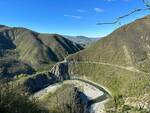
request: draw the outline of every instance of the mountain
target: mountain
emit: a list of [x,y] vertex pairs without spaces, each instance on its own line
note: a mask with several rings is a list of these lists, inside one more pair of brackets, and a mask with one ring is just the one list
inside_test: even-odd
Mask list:
[[64,35],[64,37],[76,43],[78,43],[84,46],[87,46],[93,43],[94,42],[95,42],[100,38],[91,38],[83,36],[70,36]]
[[3,76],[11,76],[15,74],[26,73],[28,74],[34,72],[33,70],[37,71],[48,69],[54,64],[59,61],[62,61],[65,57],[78,51],[84,48],[82,46],[67,39],[60,35],[56,34],[42,34],[25,28],[9,27],[1,25],[0,26],[0,61],[1,59],[0,66],[0,75]]
[[85,76],[89,79],[90,79],[100,84],[109,89],[114,97],[120,97],[118,96],[125,97],[138,97],[143,96],[143,98],[145,94],[150,94],[150,89],[149,85],[150,77],[149,75],[150,71],[150,25],[150,16],[146,16],[146,17],[137,20],[129,24],[123,26],[119,28],[113,32],[109,35],[101,39],[95,43],[90,46],[90,47],[83,50],[68,57],[68,61],[72,61],[75,62],[72,66],[72,72],[74,75],[78,75]]

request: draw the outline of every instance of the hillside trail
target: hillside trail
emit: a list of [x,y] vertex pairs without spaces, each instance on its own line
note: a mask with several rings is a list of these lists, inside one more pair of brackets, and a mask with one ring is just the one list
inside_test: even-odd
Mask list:
[[[82,78],[75,75],[70,78],[70,80],[63,81],[62,83],[58,83],[51,85],[44,89],[34,94],[34,98],[35,97],[39,99],[51,92],[52,93],[53,93],[61,87],[62,87],[63,84],[73,84],[78,87],[84,87],[83,93],[88,97],[89,97],[90,103],[90,113],[104,113],[105,106],[104,108],[104,106],[107,101],[111,98],[111,94],[109,90],[99,84],[87,79],[88,78]],[[114,64],[106,63],[102,62],[88,61],[77,61],[75,62],[71,61],[67,61],[66,59],[63,61],[58,63],[65,63],[72,64],[70,63],[81,64],[93,64],[109,66],[117,68],[123,69],[134,72],[138,73],[147,74],[144,72],[139,70],[134,67],[129,66],[127,67]]]
[[[137,73],[147,74],[149,73],[146,73],[137,69],[137,68],[130,66],[124,66],[113,64],[101,62],[89,61],[76,61],[72,63],[78,64],[93,64],[102,65],[109,66],[122,69],[126,70]],[[73,61],[70,62],[71,64],[72,62]]]

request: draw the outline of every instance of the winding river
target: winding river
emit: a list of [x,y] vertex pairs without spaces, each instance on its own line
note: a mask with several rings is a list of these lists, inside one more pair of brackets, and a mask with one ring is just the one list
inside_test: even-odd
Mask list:
[[34,97],[39,99],[51,92],[52,93],[53,93],[64,84],[72,84],[76,87],[81,88],[82,86],[82,92],[85,96],[86,94],[87,99],[85,101],[87,102],[87,106],[88,112],[93,113],[105,113],[105,109],[104,105],[109,99],[110,97],[111,99],[110,92],[106,89],[104,88],[100,85],[89,80],[76,77],[72,77],[70,80],[66,80],[63,82],[54,84],[47,87],[35,93],[33,96]]

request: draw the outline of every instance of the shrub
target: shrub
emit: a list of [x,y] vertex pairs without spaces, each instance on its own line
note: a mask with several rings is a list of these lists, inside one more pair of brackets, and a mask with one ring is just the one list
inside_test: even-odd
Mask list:
[[8,84],[7,82],[5,83],[0,82],[0,113],[48,113],[48,109],[47,111],[44,107],[40,107],[42,106],[34,99],[29,98],[29,94],[22,91],[21,88],[17,88],[12,85]]

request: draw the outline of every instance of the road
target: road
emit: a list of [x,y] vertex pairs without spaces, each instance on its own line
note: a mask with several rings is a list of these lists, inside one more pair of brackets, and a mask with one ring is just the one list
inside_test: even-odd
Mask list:
[[88,101],[87,105],[88,109],[90,112],[91,113],[104,113],[104,109],[105,109],[104,105],[107,100],[111,97],[109,92],[106,91],[108,90],[106,90],[100,85],[98,85],[98,84],[88,80],[85,80],[81,78],[80,78],[75,77],[71,78],[71,80],[67,80],[61,83],[57,83],[49,86],[44,89],[43,89],[40,91],[39,91],[32,96],[38,99],[39,99],[48,94],[49,93],[53,93],[64,84],[74,84],[75,87],[82,88],[83,93],[88,97]]
[[100,96],[100,94],[96,96],[93,96],[93,98],[90,98],[87,104],[88,110],[89,108],[90,113],[105,113],[105,105],[104,107],[105,103],[109,100],[110,97],[111,99],[111,95],[110,91],[101,85],[89,80],[85,78],[84,79],[81,77],[75,77],[77,76],[70,78],[73,80],[78,80],[79,82],[83,82],[84,84],[88,84],[89,86],[93,86],[89,88],[93,89],[92,88],[92,87],[94,88],[97,90],[93,91],[92,91],[91,89],[90,94],[85,93],[87,92],[87,87],[86,89],[85,87],[86,91],[82,92],[84,93],[88,96],[92,94],[98,94],[98,92],[102,92]]
[[68,62],[71,64],[71,63],[78,64],[91,64],[104,65],[113,67],[126,70],[133,72],[147,74],[145,72],[141,71],[134,67],[130,66],[123,66],[115,64],[106,63],[102,62],[88,61],[74,61],[76,62],[73,61]]

